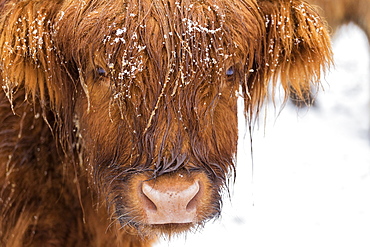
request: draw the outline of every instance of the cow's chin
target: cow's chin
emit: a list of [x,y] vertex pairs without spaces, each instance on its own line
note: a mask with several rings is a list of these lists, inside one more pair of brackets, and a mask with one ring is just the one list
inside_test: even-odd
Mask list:
[[180,223],[151,224],[147,224],[143,222],[137,222],[131,221],[129,224],[125,221],[119,221],[120,225],[123,230],[132,234],[132,235],[136,235],[140,236],[144,238],[150,238],[154,236],[161,237],[170,238],[174,236],[180,235],[184,235],[190,232],[193,233],[203,229],[205,223],[213,219],[217,219],[219,215],[220,214],[209,215],[208,218],[198,222]]
[[141,225],[137,228],[137,232],[139,236],[146,237],[150,237],[154,236],[161,237],[170,238],[174,236],[181,235],[185,234],[189,232],[194,232],[199,229],[204,225],[192,223],[172,223],[170,224],[146,225],[145,224]]

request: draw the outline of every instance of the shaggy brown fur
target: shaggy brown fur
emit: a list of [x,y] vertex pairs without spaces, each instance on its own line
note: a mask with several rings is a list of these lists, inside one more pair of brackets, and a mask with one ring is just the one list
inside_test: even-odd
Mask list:
[[[329,30],[331,34],[334,34],[339,27],[349,23],[353,23],[361,28],[364,32],[370,44],[370,0],[308,0],[318,12],[318,13],[322,15],[328,23],[330,28]],[[303,102],[298,95],[297,97],[293,92],[291,95],[292,102],[299,106],[312,105],[314,101],[313,95],[308,91],[306,91]]]
[[[151,246],[157,235],[180,233],[199,226],[220,213],[221,194],[233,172],[237,143],[237,102],[239,87],[244,100],[247,119],[253,120],[267,95],[270,80],[274,86],[278,78],[287,92],[292,88],[298,96],[310,88],[309,82],[317,83],[320,73],[331,61],[330,41],[320,18],[310,6],[299,0],[207,0],[201,1],[121,0],[6,0],[0,3],[0,73],[2,88],[0,98],[0,246]],[[148,224],[138,190],[145,180],[168,186],[194,180],[199,181],[201,195],[197,202],[197,216],[193,223],[154,225]]]

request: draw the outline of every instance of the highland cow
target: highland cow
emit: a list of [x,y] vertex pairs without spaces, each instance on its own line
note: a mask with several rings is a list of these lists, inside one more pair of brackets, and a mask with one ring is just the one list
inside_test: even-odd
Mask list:
[[325,26],[314,10],[302,0],[206,0],[202,1],[124,0],[4,0],[0,6],[0,74],[2,86],[0,99],[0,246],[149,246],[162,234],[176,234],[200,227],[207,221],[218,216],[222,206],[221,197],[235,171],[238,132],[237,121],[237,98],[243,97],[247,122],[252,124],[268,94],[270,81],[275,86],[278,78],[287,93],[293,89],[297,96],[319,81],[320,74],[331,62],[330,42]]

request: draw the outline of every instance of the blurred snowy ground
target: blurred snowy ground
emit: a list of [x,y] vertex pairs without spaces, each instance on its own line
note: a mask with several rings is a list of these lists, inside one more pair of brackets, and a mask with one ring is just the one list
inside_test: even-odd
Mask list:
[[[157,247],[199,247],[203,246],[264,247],[278,246],[291,247],[325,247],[370,246],[370,140],[369,135],[370,103],[370,51],[365,35],[356,26],[351,25],[341,28],[334,39],[335,66],[323,82],[324,92],[320,92],[317,101],[317,107],[298,111],[293,105],[287,104],[284,110],[279,114],[279,108],[268,105],[266,124],[262,121],[253,133],[253,147],[254,171],[252,175],[249,134],[241,133],[239,151],[236,183],[233,187],[231,199],[226,198],[221,219],[208,223],[204,230],[169,241],[165,240],[158,243]],[[243,128],[242,118],[239,125]]]

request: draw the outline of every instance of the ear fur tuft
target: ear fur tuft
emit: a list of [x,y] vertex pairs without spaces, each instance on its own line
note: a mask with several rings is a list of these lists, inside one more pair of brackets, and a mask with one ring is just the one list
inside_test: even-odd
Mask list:
[[[257,84],[260,88],[256,91],[259,95],[251,98],[259,101],[264,100],[268,90],[268,84],[272,79],[273,87],[273,91],[278,81],[280,81],[285,92],[287,98],[291,92],[296,94],[298,97],[303,98],[313,85],[319,85],[319,80],[322,74],[332,64],[332,56],[330,39],[326,24],[314,10],[310,5],[300,0],[261,0],[257,2],[265,20],[266,34],[263,41],[262,53],[262,57],[256,67],[256,74],[248,81],[249,87]],[[251,112],[257,111],[250,108],[252,107],[259,107],[263,102],[247,102],[246,105]]]
[[60,100],[58,97],[59,92],[62,88],[60,77],[62,72],[57,69],[62,67],[58,61],[57,53],[52,40],[53,31],[51,21],[54,10],[58,5],[54,4],[52,10],[48,1],[36,1],[19,1],[15,3],[4,4],[1,11],[0,24],[0,50],[2,78],[2,86],[11,102],[15,90],[23,85],[26,90],[26,97],[31,96],[34,101],[36,96],[44,107],[49,103],[57,105]]

